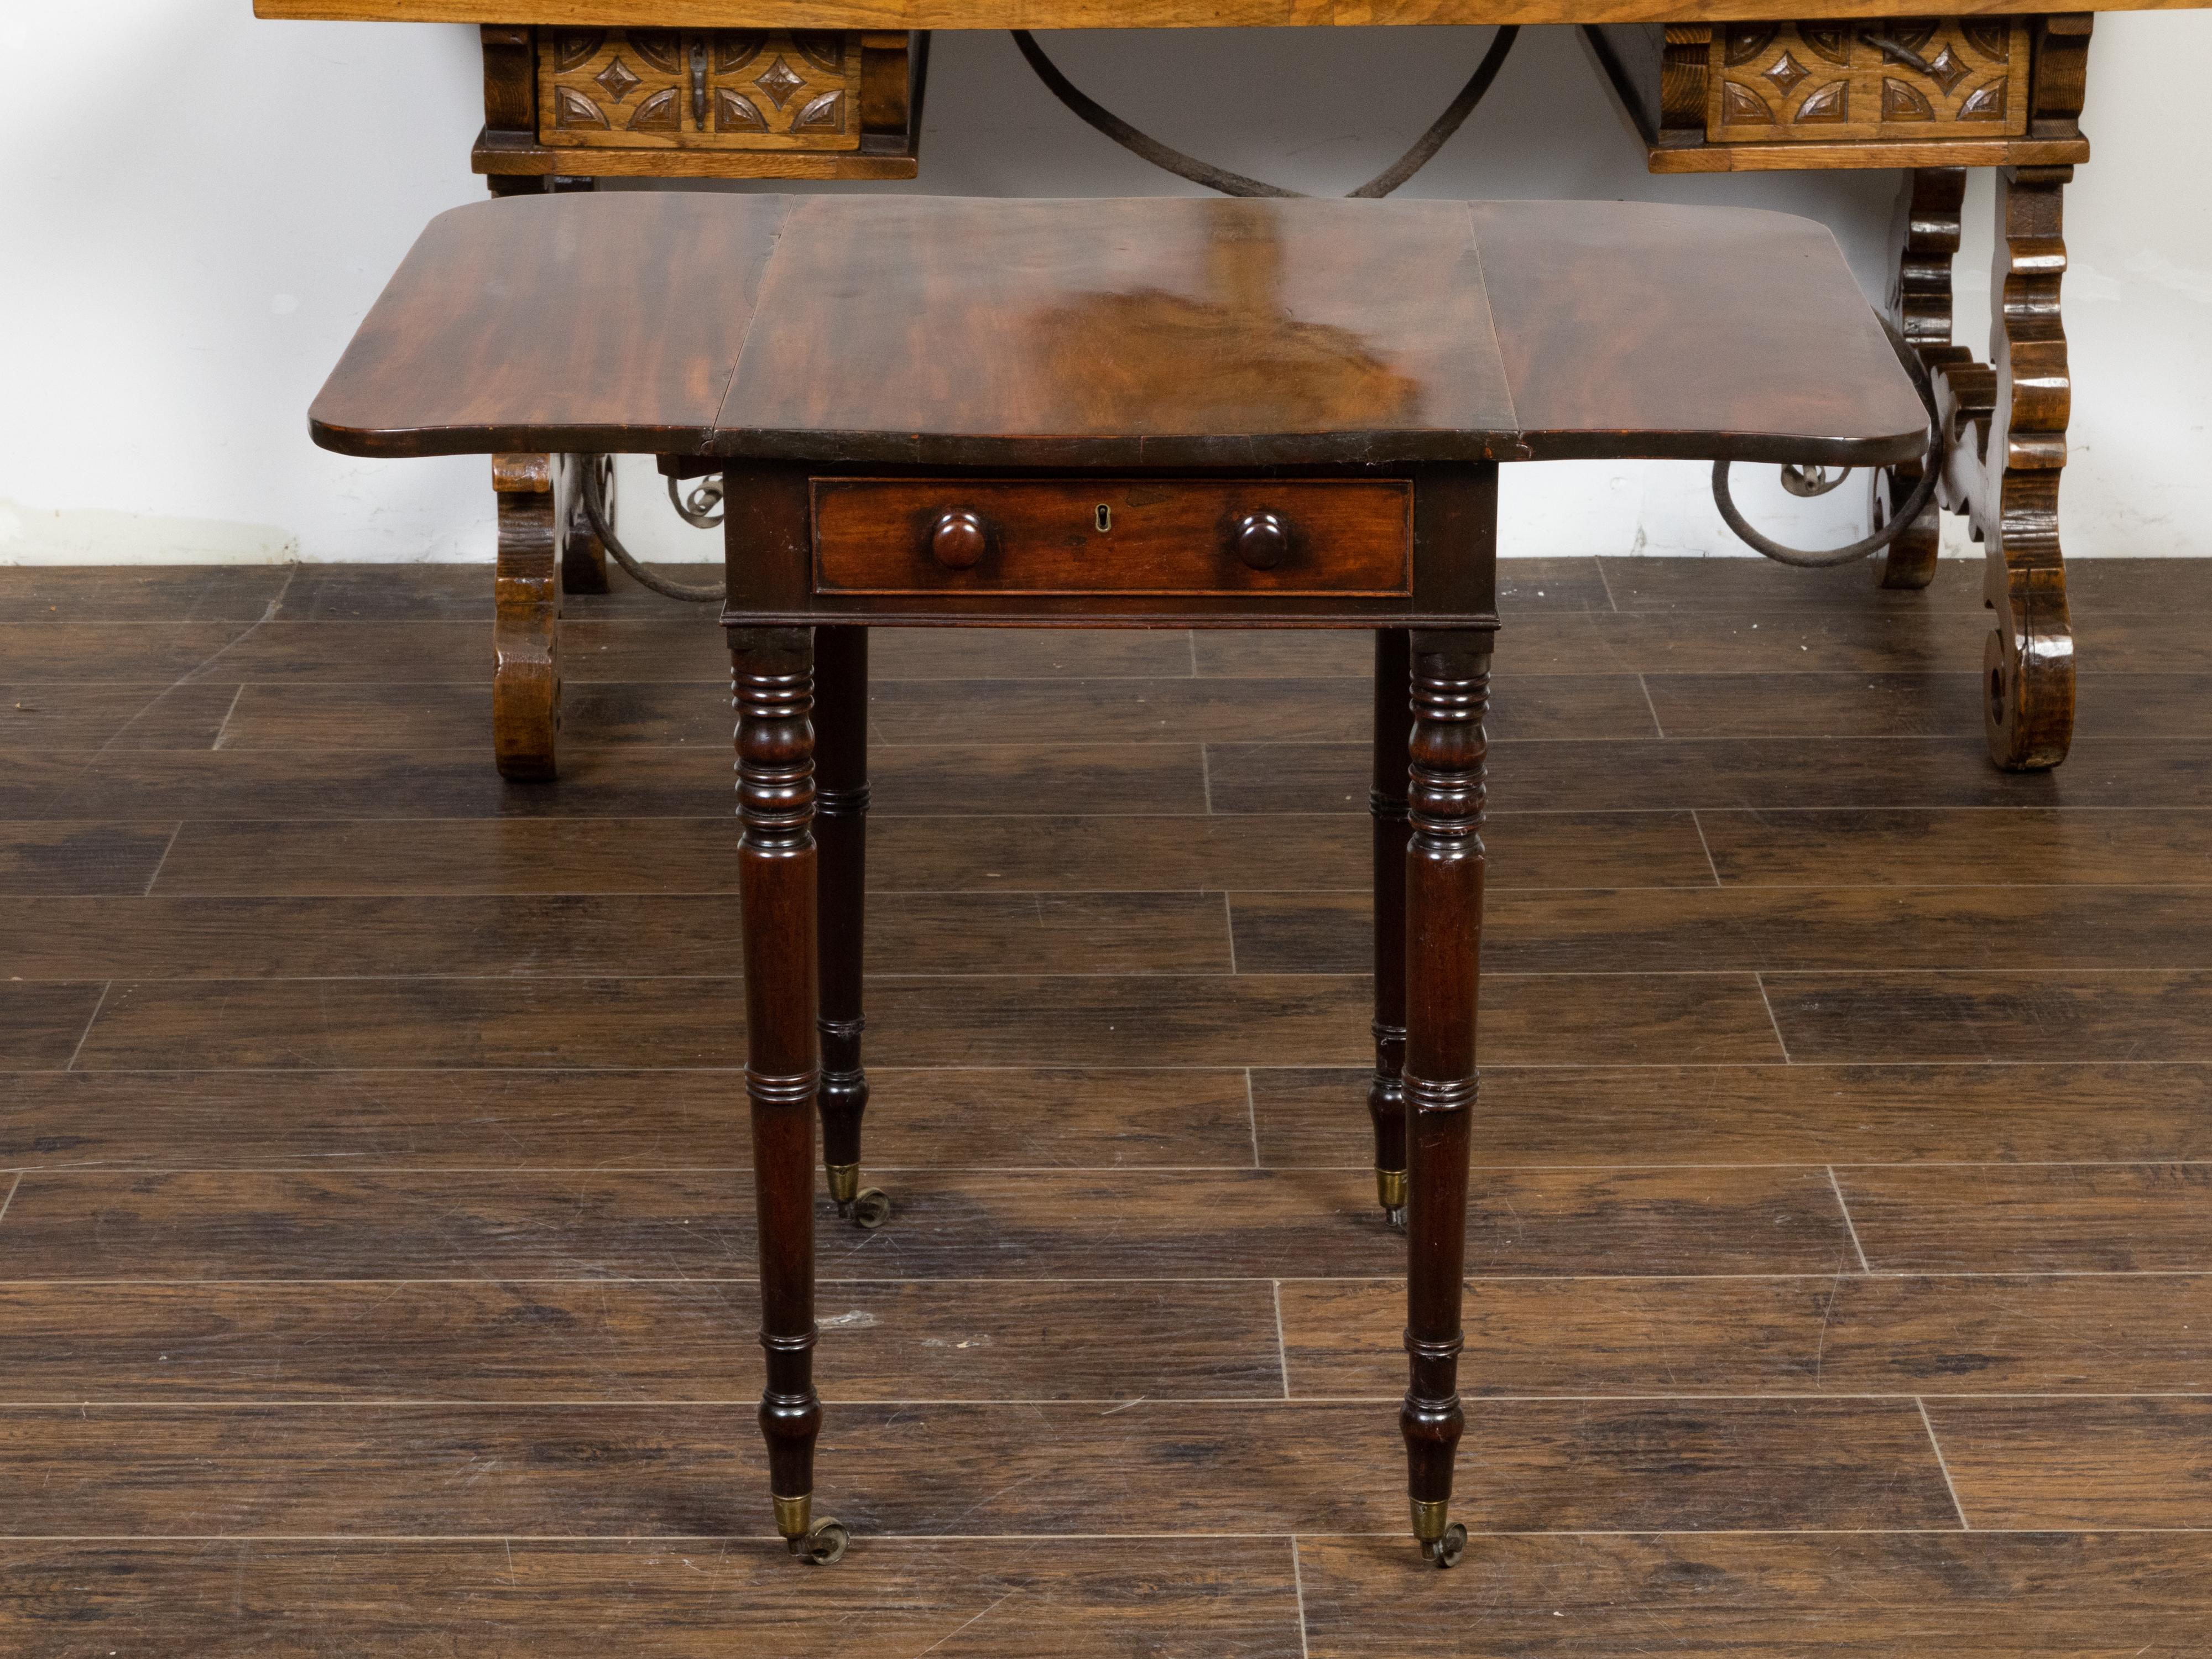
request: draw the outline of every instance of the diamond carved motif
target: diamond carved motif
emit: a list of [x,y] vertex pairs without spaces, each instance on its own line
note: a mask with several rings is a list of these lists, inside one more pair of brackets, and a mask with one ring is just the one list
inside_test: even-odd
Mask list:
[[1923,143],[1955,138],[2024,135],[2027,125],[2027,100],[2008,95],[2013,84],[2024,84],[2033,63],[2030,21],[2016,16],[1890,18],[1877,25],[1825,21],[1723,25],[1710,32],[1705,127],[1710,143],[1767,144],[1790,140],[1841,142],[1887,139]]
[[1780,60],[1763,72],[1763,76],[1772,83],[1786,97],[1802,81],[1809,78],[1811,72],[1798,63],[1786,49]]
[[616,57],[592,79],[605,92],[611,101],[619,104],[641,82],[641,79],[629,70],[619,57]]
[[793,94],[805,84],[803,78],[792,70],[786,59],[780,55],[755,82],[766,94],[780,111]]
[[852,150],[860,146],[862,39],[853,30],[609,28],[588,30],[545,28],[538,32],[538,130],[541,142],[554,146],[647,149]]
[[1958,84],[1972,72],[1947,44],[1938,56],[1929,63],[1929,72],[1939,83],[1947,95],[1955,91]]

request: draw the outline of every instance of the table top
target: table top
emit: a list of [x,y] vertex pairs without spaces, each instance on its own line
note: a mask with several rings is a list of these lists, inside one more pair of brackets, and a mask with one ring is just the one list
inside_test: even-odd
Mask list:
[[1925,413],[1826,228],[1767,210],[1608,203],[1183,198],[1034,200],[637,192],[515,198],[458,209],[434,219],[372,310],[311,411],[316,441],[350,454],[408,455],[523,450],[634,452],[872,465],[1163,467],[1656,456],[1880,465],[1922,453]]
[[[1091,28],[1679,22],[1769,20],[1778,14],[1774,0],[1209,0],[1202,5],[1192,0],[254,0],[257,16],[288,18],[678,27],[787,27],[875,29]],[[1790,0],[1785,15],[1799,19],[1927,16],[1926,0]],[[1949,0],[1945,15],[2012,15],[2021,9],[2016,0]],[[2212,0],[2101,0],[2081,10],[2181,9],[2212,3]]]

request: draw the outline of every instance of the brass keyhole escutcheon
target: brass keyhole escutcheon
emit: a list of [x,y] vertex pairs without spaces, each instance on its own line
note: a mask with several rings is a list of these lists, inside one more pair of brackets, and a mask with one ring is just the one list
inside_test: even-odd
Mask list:
[[1095,526],[1098,533],[1110,533],[1112,526],[1112,517],[1110,505],[1102,503],[1097,507],[1095,514]]

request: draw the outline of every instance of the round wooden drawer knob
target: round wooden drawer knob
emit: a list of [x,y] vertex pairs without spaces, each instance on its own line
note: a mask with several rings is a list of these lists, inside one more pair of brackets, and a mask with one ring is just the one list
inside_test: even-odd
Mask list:
[[1238,520],[1232,533],[1233,546],[1239,558],[1249,568],[1260,570],[1273,569],[1280,564],[1289,553],[1291,538],[1287,522],[1279,514],[1269,511],[1248,514]]
[[935,522],[930,538],[930,550],[939,565],[951,569],[969,569],[978,564],[985,554],[988,538],[983,519],[973,511],[958,510],[944,513]]

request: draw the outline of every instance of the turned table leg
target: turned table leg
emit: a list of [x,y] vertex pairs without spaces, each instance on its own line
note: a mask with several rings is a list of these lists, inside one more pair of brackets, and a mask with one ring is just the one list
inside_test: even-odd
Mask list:
[[823,1415],[811,1371],[817,1333],[814,1306],[813,1156],[815,1103],[819,1080],[817,1020],[817,853],[814,837],[813,641],[811,629],[732,629],[741,836],[739,860],[747,1030],[746,1083],[751,1118],[767,1382],[758,1418],[767,1443],[775,1522],[793,1553],[825,1563],[843,1553],[845,1529],[811,1515],[814,1455]]
[[1406,874],[1408,745],[1412,724],[1408,631],[1401,628],[1376,630],[1373,698],[1372,869],[1373,892],[1375,1071],[1367,1098],[1376,1139],[1374,1164],[1379,1203],[1392,1224],[1404,1225],[1407,1200],[1407,1136],[1403,1076],[1406,1047]]
[[[1891,320],[1930,368],[1970,356],[1953,343],[1953,261],[1962,240],[1961,212],[1967,174],[1963,167],[1921,167],[1905,173],[1892,235],[1896,269],[1887,307]],[[1924,589],[1936,574],[1941,540],[1941,507],[1932,499],[1879,556],[1879,585],[1897,589]],[[1923,477],[1923,463],[1911,460],[1871,474],[1883,522],[1905,503]]]
[[863,1118],[870,1089],[862,1062],[866,818],[870,803],[867,764],[868,630],[863,627],[823,627],[816,630],[817,678],[816,718],[818,778],[816,836],[819,843],[820,1030],[823,1066],[818,1103],[829,1190],[841,1216],[849,1215],[863,1228],[879,1227],[890,1214],[890,1200],[881,1189],[860,1188]]
[[1465,1420],[1457,1391],[1472,1111],[1476,1099],[1477,1004],[1484,854],[1480,831],[1484,814],[1490,635],[1468,631],[1418,631],[1412,638],[1412,704],[1405,902],[1407,1030],[1404,1080],[1409,1152],[1408,1388],[1400,1419],[1407,1449],[1413,1528],[1425,1558],[1443,1567],[1455,1565],[1465,1543],[1465,1527],[1447,1522],[1455,1461]]
[[556,775],[561,698],[557,625],[562,607],[565,459],[542,454],[497,454],[491,463],[499,526],[495,569],[495,661],[493,695],[495,758],[500,774],[513,780],[549,780]]

